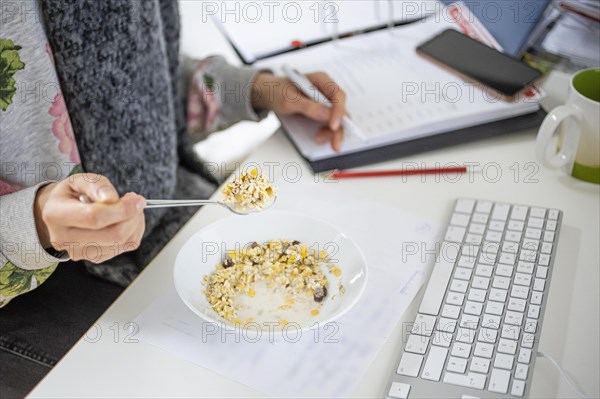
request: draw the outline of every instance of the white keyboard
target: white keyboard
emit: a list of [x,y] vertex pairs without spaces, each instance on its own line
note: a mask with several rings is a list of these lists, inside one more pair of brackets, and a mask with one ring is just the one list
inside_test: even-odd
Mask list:
[[387,386],[388,398],[437,397],[452,398],[523,397],[528,395],[547,296],[563,213],[557,210],[470,199],[458,199],[416,317],[409,333],[404,336],[405,347]]

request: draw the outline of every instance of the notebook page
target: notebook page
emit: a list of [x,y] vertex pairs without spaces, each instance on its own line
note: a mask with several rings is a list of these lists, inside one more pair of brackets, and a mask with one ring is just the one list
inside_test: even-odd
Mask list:
[[[538,109],[538,98],[523,99],[516,103],[507,103],[496,98],[491,94],[459,79],[455,75],[416,55],[415,48],[424,40],[447,28],[462,28],[447,18],[435,16],[424,22],[418,22],[389,31],[378,31],[306,49],[301,52],[281,55],[257,64],[262,67],[269,67],[277,71],[284,64],[292,65],[302,72],[322,70],[327,72],[347,94],[347,108],[352,118],[369,139],[363,142],[347,134],[341,153],[349,153],[438,133],[476,125],[532,112]],[[322,159],[334,155],[328,145],[318,145],[314,140],[319,125],[300,116],[282,117],[282,123],[303,155],[311,160]],[[491,45],[496,47],[497,43],[492,40]]]
[[302,0],[304,1],[252,2],[234,2],[230,4],[218,2],[205,6],[204,11],[205,15],[210,15],[246,61],[253,62],[259,58],[291,48],[293,40],[308,43],[331,38],[336,33],[343,34],[389,24],[390,17],[390,3],[392,3],[391,12],[395,23],[417,19],[438,11],[444,6],[438,0],[409,1],[405,0],[382,1],[378,0],[346,0],[340,1]]

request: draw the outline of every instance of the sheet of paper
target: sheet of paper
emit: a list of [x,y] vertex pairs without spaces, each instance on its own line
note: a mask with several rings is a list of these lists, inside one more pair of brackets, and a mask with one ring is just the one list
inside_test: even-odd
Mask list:
[[[462,3],[457,3],[440,15],[432,16],[423,22],[417,22],[388,31],[378,31],[278,56],[259,62],[256,66],[272,68],[277,71],[286,63],[303,72],[321,70],[327,72],[347,94],[347,109],[352,118],[369,139],[365,142],[347,134],[340,155],[362,150],[503,119],[536,111],[540,97],[537,93],[513,103],[504,102],[491,93],[464,81],[439,66],[418,56],[415,51],[416,47],[427,39],[448,28],[457,29],[495,48],[501,47]],[[329,146],[317,144],[314,138],[320,125],[300,116],[281,117],[284,126],[303,155],[311,160],[319,160],[335,155]]]
[[208,2],[204,9],[205,15],[213,15],[214,20],[245,60],[251,62],[269,55],[293,48],[292,42],[297,41],[309,43],[328,39],[335,36],[386,25],[392,20],[396,23],[413,20],[437,12],[443,5],[435,0],[423,0],[418,2],[403,0],[382,1],[378,0],[345,0],[341,1],[305,0],[302,1],[289,1],[267,2],[263,1],[226,3]]
[[[139,326],[138,337],[175,355],[212,370],[273,397],[344,397],[353,389],[363,376],[401,316],[422,285],[426,273],[435,260],[433,255],[423,258],[423,249],[432,250],[439,235],[439,228],[431,222],[375,202],[349,200],[321,194],[319,199],[291,190],[277,200],[277,209],[287,209],[306,212],[338,225],[362,248],[368,263],[369,273],[367,289],[354,308],[335,322],[304,334],[295,342],[293,337],[271,343],[267,341],[253,342],[222,330],[215,331],[210,323],[205,323],[182,303],[174,289],[170,290],[143,312],[135,321]],[[407,256],[406,245],[420,247],[419,254]]]

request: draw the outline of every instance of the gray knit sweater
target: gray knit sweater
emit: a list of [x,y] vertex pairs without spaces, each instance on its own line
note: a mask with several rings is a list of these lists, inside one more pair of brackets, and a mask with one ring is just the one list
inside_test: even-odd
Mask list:
[[[30,13],[5,14],[0,33],[0,66],[3,85],[0,101],[0,150],[2,167],[0,171],[0,307],[14,297],[37,287],[54,271],[59,260],[46,253],[39,244],[33,216],[33,204],[37,189],[42,185],[81,170],[103,174],[110,179],[120,193],[134,191],[149,198],[205,198],[216,188],[200,176],[201,164],[190,149],[192,143],[210,132],[243,119],[258,120],[247,97],[233,95],[234,101],[227,101],[221,93],[247,89],[256,74],[255,69],[230,67],[220,56],[204,60],[179,62],[179,21],[176,2],[169,0],[150,0],[135,2],[116,0],[93,2],[32,0],[15,3]],[[90,272],[122,285],[128,284],[192,214],[193,209],[146,210],[146,232],[141,246],[137,251],[120,256],[101,265],[85,264]]]

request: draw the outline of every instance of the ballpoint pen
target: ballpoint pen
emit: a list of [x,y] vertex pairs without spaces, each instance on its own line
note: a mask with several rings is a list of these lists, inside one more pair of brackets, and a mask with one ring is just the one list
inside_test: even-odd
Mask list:
[[[310,98],[314,99],[318,102],[331,108],[331,103],[322,92],[317,89],[305,76],[287,65],[283,65],[282,69],[284,73],[298,88],[302,93]],[[345,132],[352,134],[364,142],[368,140],[362,131],[348,116],[344,115],[342,121]],[[314,98],[316,93],[318,98]]]

